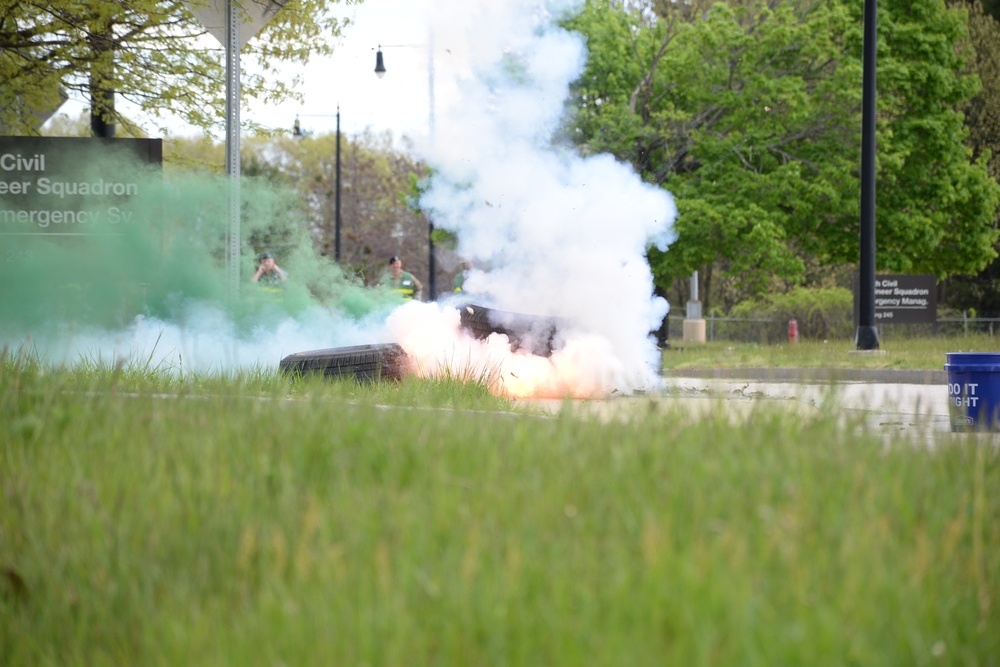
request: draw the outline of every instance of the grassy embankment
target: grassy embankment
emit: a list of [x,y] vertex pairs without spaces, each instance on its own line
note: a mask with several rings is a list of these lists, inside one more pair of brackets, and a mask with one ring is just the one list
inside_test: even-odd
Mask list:
[[45,370],[25,359],[5,358],[0,370],[0,665],[489,665],[877,665],[992,664],[1000,653],[1000,456],[995,438],[943,434],[934,446],[871,434],[824,413],[809,418],[761,408],[744,423],[695,419],[678,411],[635,412],[627,422],[582,419],[568,407],[555,418],[523,414],[476,384],[416,381],[371,386],[289,381],[270,373],[178,380],[144,369]]

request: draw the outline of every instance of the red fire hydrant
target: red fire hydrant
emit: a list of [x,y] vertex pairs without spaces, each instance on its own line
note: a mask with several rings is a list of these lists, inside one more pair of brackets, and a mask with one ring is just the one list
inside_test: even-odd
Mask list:
[[788,327],[788,334],[789,342],[794,344],[798,342],[798,327],[796,319],[790,319]]

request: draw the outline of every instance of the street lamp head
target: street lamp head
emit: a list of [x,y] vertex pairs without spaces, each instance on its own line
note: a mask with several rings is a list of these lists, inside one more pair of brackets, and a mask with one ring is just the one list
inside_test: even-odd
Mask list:
[[375,72],[379,78],[385,77],[386,69],[384,63],[383,55],[380,47],[376,55],[376,61]]

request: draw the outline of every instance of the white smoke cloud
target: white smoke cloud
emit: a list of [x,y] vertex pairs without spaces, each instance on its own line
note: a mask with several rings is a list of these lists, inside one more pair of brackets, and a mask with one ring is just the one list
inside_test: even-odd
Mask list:
[[478,265],[465,283],[468,293],[481,295],[499,309],[564,318],[577,330],[553,364],[570,355],[574,362],[553,370],[553,386],[562,387],[559,375],[578,363],[573,373],[586,378],[586,394],[647,388],[657,382],[658,352],[649,332],[659,327],[669,304],[652,296],[653,280],[644,255],[649,242],[664,249],[672,239],[676,208],[668,192],[644,183],[629,166],[608,155],[585,158],[552,143],[571,84],[581,73],[587,54],[582,36],[560,29],[554,21],[580,2],[539,2],[535,0],[477,3],[438,0],[434,15],[448,20],[429,29],[443,49],[452,43],[469,53],[467,70],[457,85],[458,101],[441,112],[434,138],[422,147],[437,174],[421,205],[432,211],[435,224],[458,233],[460,254]]

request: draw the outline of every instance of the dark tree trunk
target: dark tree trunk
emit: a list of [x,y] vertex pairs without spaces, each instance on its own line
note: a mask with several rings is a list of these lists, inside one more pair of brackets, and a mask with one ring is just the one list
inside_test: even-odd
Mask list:
[[114,65],[113,32],[110,26],[105,26],[101,29],[96,31],[90,36],[89,41],[95,56],[91,65],[89,88],[91,100],[90,119],[92,137],[113,138],[116,130],[114,121],[115,101],[115,92],[112,88],[112,76]]

